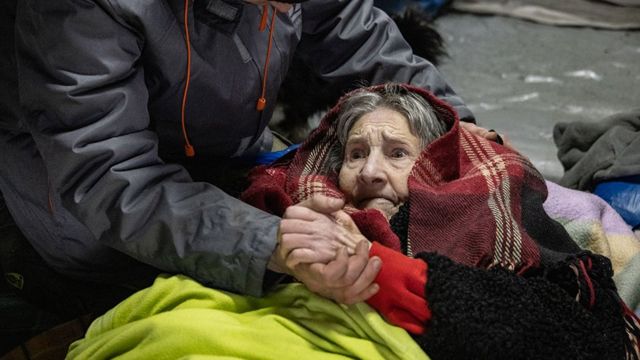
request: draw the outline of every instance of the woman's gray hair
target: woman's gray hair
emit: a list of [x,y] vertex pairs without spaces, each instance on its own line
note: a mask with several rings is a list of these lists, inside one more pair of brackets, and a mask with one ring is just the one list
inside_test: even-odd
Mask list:
[[363,116],[380,108],[386,108],[396,111],[401,114],[407,119],[412,134],[418,138],[422,149],[447,131],[447,125],[438,118],[430,104],[421,96],[398,84],[390,83],[377,91],[363,90],[355,92],[343,101],[337,120],[336,134],[339,140],[331,150],[327,164],[329,172],[339,172],[343,159],[348,133],[356,122]]

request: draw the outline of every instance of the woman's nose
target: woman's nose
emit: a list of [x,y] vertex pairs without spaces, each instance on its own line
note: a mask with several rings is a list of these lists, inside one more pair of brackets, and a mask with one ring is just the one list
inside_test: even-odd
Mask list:
[[360,172],[359,177],[362,182],[368,185],[386,184],[387,180],[384,163],[384,159],[380,156],[376,154],[371,154],[367,158]]

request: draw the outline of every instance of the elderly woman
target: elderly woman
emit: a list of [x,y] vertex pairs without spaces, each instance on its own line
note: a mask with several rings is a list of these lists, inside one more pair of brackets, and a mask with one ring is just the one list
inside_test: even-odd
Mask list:
[[[243,196],[246,201],[289,220],[282,222],[280,250],[305,267],[311,253],[324,256],[326,271],[337,277],[348,268],[364,264],[362,257],[376,257],[382,259],[382,267],[372,288],[363,283],[362,292],[376,293],[366,301],[382,313],[389,322],[405,328],[431,358],[458,359],[481,358],[503,359],[524,358],[611,359],[638,358],[638,320],[617,297],[609,259],[582,251],[559,224],[548,217],[541,206],[547,194],[544,181],[528,160],[511,149],[475,136],[461,127],[455,112],[428,92],[408,86],[389,84],[357,90],[347,95],[327,115],[319,127],[294,155],[253,173],[253,184]],[[344,211],[335,212],[333,220],[346,225],[343,244],[317,244],[305,240],[309,227],[304,222],[318,221],[318,216],[290,206],[318,195],[333,197],[345,202]],[[324,289],[310,289],[322,295]]]

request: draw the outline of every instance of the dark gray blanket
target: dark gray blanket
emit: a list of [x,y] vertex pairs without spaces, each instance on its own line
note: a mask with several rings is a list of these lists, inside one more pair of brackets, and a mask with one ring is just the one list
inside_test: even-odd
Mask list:
[[559,123],[555,125],[553,137],[558,150],[558,157],[565,169],[565,173],[559,183],[564,186],[581,190],[591,191],[598,183],[613,179],[640,174],[640,108],[628,112],[616,114],[597,122],[583,122]]

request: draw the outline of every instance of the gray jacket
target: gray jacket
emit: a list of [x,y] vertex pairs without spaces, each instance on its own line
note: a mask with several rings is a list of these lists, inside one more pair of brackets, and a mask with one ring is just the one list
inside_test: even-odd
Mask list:
[[[187,63],[182,0],[83,0],[19,0],[17,5],[15,31],[16,74],[19,91],[20,112],[15,111],[15,94],[2,94],[0,186],[14,218],[38,251],[55,268],[67,274],[95,279],[132,276],[133,259],[164,271],[184,273],[212,286],[253,295],[261,294],[267,261],[274,250],[279,219],[246,205],[228,195],[212,184],[192,181],[184,166],[181,106]],[[271,136],[266,127],[273,111],[279,87],[285,75],[294,50],[301,52],[311,67],[328,80],[355,77],[378,83],[388,80],[410,82],[430,89],[468,118],[472,116],[431,63],[414,56],[393,23],[382,11],[371,7],[371,0],[311,0],[277,15],[266,87],[267,108],[259,113],[255,104],[262,90],[263,68],[266,61],[268,31],[258,32],[262,8],[236,0],[199,0],[190,2],[189,29],[191,52],[191,75],[185,117],[186,133],[196,152],[196,161],[248,156],[270,148]]]

